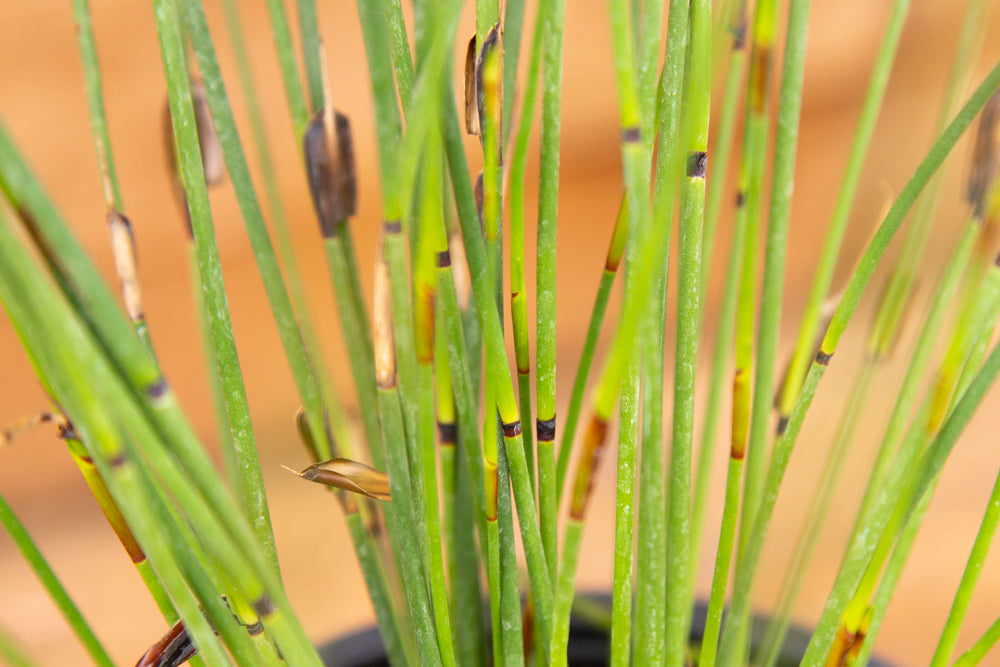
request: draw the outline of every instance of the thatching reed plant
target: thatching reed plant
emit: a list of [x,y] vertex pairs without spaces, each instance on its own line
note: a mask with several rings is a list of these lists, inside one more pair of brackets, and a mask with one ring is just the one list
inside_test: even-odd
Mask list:
[[[887,4],[842,175],[831,180],[832,202],[799,308],[785,304],[789,237],[801,225],[793,210],[810,18],[809,0],[608,2],[611,78],[599,95],[616,98],[614,200],[582,221],[567,220],[560,193],[563,111],[582,102],[564,99],[564,42],[572,37],[563,0],[478,2],[467,24],[460,0],[356,3],[364,62],[324,35],[319,18],[328,8],[308,0],[266,3],[277,78],[265,89],[253,74],[239,4],[228,0],[210,17],[199,0],[153,0],[151,16],[167,95],[164,141],[144,139],[142,158],[165,155],[164,189],[171,191],[188,265],[156,277],[138,272],[134,237],[146,234],[119,167],[113,115],[105,112],[101,33],[86,0],[71,4],[97,167],[74,170],[101,195],[121,297],[82,248],[8,128],[0,133],[0,299],[49,403],[23,420],[7,415],[3,457],[23,447],[22,430],[54,425],[164,618],[159,631],[141,639],[139,665],[319,664],[313,615],[299,615],[287,585],[300,565],[279,555],[260,449],[220,257],[236,234],[221,224],[220,210],[242,220],[269,314],[250,325],[274,331],[301,409],[280,438],[298,503],[334,507],[346,529],[340,550],[354,552],[389,660],[395,664],[566,664],[573,611],[607,631],[611,664],[775,665],[825,523],[845,521],[844,537],[822,549],[835,560],[801,665],[863,665],[871,654],[947,460],[976,439],[960,437],[1000,371],[993,333],[1000,306],[1000,271],[997,267],[999,66],[977,67],[994,3],[966,2],[932,130],[875,217],[858,202],[880,176],[863,168],[879,147],[877,125],[911,3]],[[205,352],[221,462],[218,466],[178,401],[142,289],[188,273]],[[970,554],[921,661],[977,665],[1000,636],[1000,623],[959,636],[998,521],[996,490],[975,535],[946,536]],[[557,315],[557,274],[574,234],[598,238],[606,250],[590,270],[597,289],[579,356],[556,372],[564,330]],[[615,472],[610,608],[576,594],[585,531],[596,529],[598,463]],[[116,662],[7,502],[0,499],[0,520],[93,662]],[[795,494],[807,514],[803,531],[771,520],[798,455],[816,488]],[[379,187],[365,219],[378,230],[375,243],[359,244],[359,173],[375,162]],[[343,71],[364,72],[370,119],[349,113]],[[294,168],[278,173],[264,118],[277,114]],[[957,196],[939,176],[952,152],[965,153],[965,187]],[[35,664],[12,633],[0,627],[0,652],[13,665]],[[855,372],[841,400],[823,387],[839,363]],[[762,635],[750,636],[754,607],[764,595],[773,611]],[[866,330],[861,359],[842,363],[841,341]],[[708,597],[702,633],[691,638],[696,590]],[[936,271],[926,258],[929,237],[952,246]],[[301,516],[296,526],[312,539],[333,519]],[[287,215],[283,181],[298,182],[299,216]],[[361,607],[365,596],[333,590],[330,607]],[[332,289],[335,307],[315,308],[320,274]],[[843,243],[851,220],[869,240],[853,249]],[[965,211],[941,217],[938,202],[961,196]],[[878,423],[863,434],[857,428],[873,405]],[[328,335],[322,310],[334,310],[338,334]],[[319,273],[303,271],[310,252],[326,265]],[[830,438],[806,417],[826,416]],[[830,439],[828,455],[805,442]],[[773,578],[772,551],[784,570]],[[935,221],[951,231],[932,237]]]

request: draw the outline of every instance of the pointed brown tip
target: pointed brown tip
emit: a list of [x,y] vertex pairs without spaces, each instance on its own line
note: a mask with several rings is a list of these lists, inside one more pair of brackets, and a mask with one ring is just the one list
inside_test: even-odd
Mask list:
[[387,501],[391,499],[388,475],[371,467],[359,462],[341,458],[337,458],[314,464],[297,474],[305,480],[355,493],[377,500]]

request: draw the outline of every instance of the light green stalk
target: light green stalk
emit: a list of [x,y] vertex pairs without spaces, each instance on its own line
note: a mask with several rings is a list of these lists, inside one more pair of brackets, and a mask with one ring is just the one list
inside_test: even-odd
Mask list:
[[49,565],[5,499],[0,495],[0,522],[24,558],[36,575],[82,645],[95,664],[104,667],[112,667],[114,663],[54,572]]

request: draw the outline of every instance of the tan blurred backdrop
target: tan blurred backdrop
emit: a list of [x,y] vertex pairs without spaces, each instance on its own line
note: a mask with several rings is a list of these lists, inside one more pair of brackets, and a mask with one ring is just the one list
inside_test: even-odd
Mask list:
[[[324,494],[279,469],[307,463],[290,421],[297,401],[230,189],[213,191],[213,207],[234,322],[267,483],[285,582],[310,636],[319,641],[370,622],[372,616],[338,508]],[[150,3],[92,0],[114,154],[128,214],[135,227],[150,330],[169,378],[206,443],[215,442],[178,210],[170,196],[161,131],[165,94]],[[598,0],[568,2],[558,263],[560,410],[566,403],[621,186],[615,99],[605,2]],[[69,2],[0,2],[0,116],[109,280],[113,275]],[[129,665],[163,632],[162,622],[51,429],[41,428],[0,453],[0,489],[18,512],[116,660]],[[799,312],[836,191],[870,66],[891,3],[865,0],[816,0],[810,43],[788,267],[786,315]],[[1000,461],[996,455],[998,396],[989,398],[950,462],[879,641],[880,652],[905,664],[921,664],[934,648]],[[964,3],[915,1],[854,213],[839,274],[844,276],[866,240],[888,193],[899,192],[926,146]],[[346,401],[353,403],[326,271],[293,140],[263,2],[240,3],[270,138],[313,312]],[[354,123],[361,182],[360,215],[353,225],[365,289],[369,291],[379,216],[371,105],[354,2],[320,2],[321,32],[327,41],[334,98]],[[859,353],[863,327],[855,324],[850,330],[818,398],[828,409],[813,412],[790,466],[757,590],[758,606],[771,606]],[[86,657],[5,534],[0,537],[0,621],[46,665],[82,664]],[[0,319],[0,424],[44,408],[45,399],[8,322]],[[603,469],[593,519],[588,525],[579,577],[582,587],[603,588],[611,581],[614,464],[611,456]],[[806,624],[818,615],[851,524],[856,488],[839,494],[849,511],[832,515],[796,616]],[[952,165],[922,289],[929,289],[962,214],[959,189],[968,150],[963,142]],[[966,647],[997,617],[1000,559],[988,561],[960,643]],[[862,426],[855,459],[865,463],[883,424],[901,364],[896,354]],[[218,2],[207,3],[218,49],[244,136],[250,134]],[[721,503],[724,453],[720,447],[706,540],[714,542]],[[1000,55],[1000,21],[994,12],[977,77]],[[699,590],[708,593],[713,551],[709,543],[700,565]],[[716,303],[720,275],[716,275],[709,301]],[[863,322],[871,308],[867,300],[855,319]],[[782,348],[786,350],[794,328],[786,325]]]

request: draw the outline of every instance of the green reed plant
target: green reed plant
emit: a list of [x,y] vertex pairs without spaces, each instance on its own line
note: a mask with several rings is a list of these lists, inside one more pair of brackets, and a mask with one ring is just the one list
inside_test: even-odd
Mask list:
[[[994,237],[1000,214],[1000,64],[966,92],[992,3],[969,0],[935,137],[881,220],[842,291],[832,283],[911,2],[898,0],[891,7],[804,315],[790,318],[782,308],[810,18],[810,0],[609,1],[622,162],[619,214],[584,233],[606,235],[608,249],[564,420],[559,419],[557,281],[566,2],[476,1],[472,41],[460,33],[461,0],[357,1],[374,109],[382,222],[376,260],[357,256],[353,233],[357,196],[355,134],[370,126],[341,112],[326,60],[346,57],[320,33],[323,3],[267,1],[267,10],[286,104],[327,265],[360,417],[356,435],[327,366],[293,248],[236,2],[225,0],[225,27],[235,55],[267,202],[260,199],[216,50],[216,32],[200,0],[152,1],[171,119],[168,134],[177,198],[188,224],[192,268],[227,471],[220,475],[179,407],[155,354],[156,333],[146,324],[125,195],[117,179],[88,2],[72,2],[98,169],[124,308],[104,283],[6,130],[0,130],[0,298],[51,403],[34,422],[54,422],[170,628],[138,662],[146,666],[321,664],[285,594],[207,191],[225,165],[302,408],[296,426],[313,464],[297,475],[330,488],[344,516],[391,664],[567,664],[573,613],[604,618],[611,664],[776,665],[817,539],[845,470],[860,490],[861,506],[836,579],[800,664],[865,665],[947,459],[1000,372],[1000,351],[992,341],[1000,310],[1000,275]],[[762,639],[749,636],[764,544],[791,456],[825,373],[868,287],[884,265],[890,273],[848,405],[844,410],[774,615]],[[969,211],[908,350],[901,336],[942,186],[939,171],[978,116],[966,201]],[[616,439],[617,475],[611,610],[594,612],[577,595],[576,575],[601,458]],[[113,661],[2,496],[0,520],[96,664]],[[692,637],[695,585],[711,493],[712,463],[720,430],[731,444],[704,632]],[[999,519],[994,489],[931,664],[948,664]],[[849,455],[874,382],[893,386],[894,404],[870,470]],[[527,281],[528,195],[537,190],[535,288]],[[980,662],[1000,635],[995,625],[954,664]],[[540,116],[539,183],[526,182],[536,113]],[[33,663],[1,627],[0,654],[15,665]],[[719,307],[707,297],[712,265],[726,273]],[[882,377],[884,358],[906,354],[902,380]],[[799,329],[780,381],[782,336],[790,323]],[[374,265],[374,306],[365,303],[361,275]],[[915,206],[900,255],[886,252]],[[455,90],[452,62],[465,53],[464,90]],[[728,253],[716,242],[720,222],[733,228]],[[621,305],[608,309],[623,259]],[[715,328],[714,351],[704,354],[703,332]],[[728,192],[737,202],[731,217],[721,203]],[[729,162],[739,163],[735,184],[725,178]],[[730,374],[729,420],[722,419]],[[536,303],[533,340],[528,305]]]

